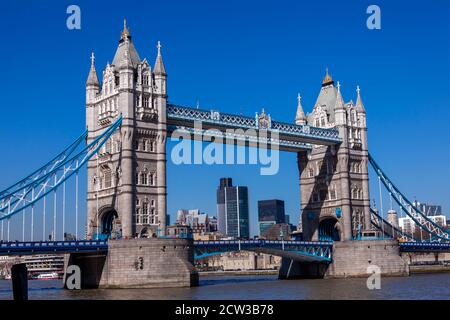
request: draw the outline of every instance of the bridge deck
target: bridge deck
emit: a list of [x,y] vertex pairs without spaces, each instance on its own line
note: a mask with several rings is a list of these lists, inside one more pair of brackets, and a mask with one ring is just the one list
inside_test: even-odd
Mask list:
[[[207,129],[218,129],[223,135],[228,129],[241,130],[245,133],[235,133],[224,138],[231,138],[238,141],[247,141],[250,143],[255,143],[255,137],[261,138],[260,130],[264,130],[264,133],[270,138],[272,143],[278,143],[281,150],[295,151],[312,149],[311,144],[320,145],[336,145],[341,143],[342,141],[337,130],[333,128],[328,129],[313,127],[306,125],[298,125],[275,121],[270,120],[267,128],[261,128],[255,116],[254,118],[245,116],[222,113],[213,110],[209,111],[171,104],[167,104],[167,119],[169,131],[179,130],[184,133],[192,135],[194,139],[200,135],[205,135]],[[202,127],[201,130],[195,127],[194,122],[201,122]],[[275,139],[273,134],[278,134]]]
[[106,252],[108,248],[107,241],[91,240],[93,241],[85,240],[80,241],[54,241],[32,242],[0,242],[0,255],[20,255],[43,254],[59,253],[61,254],[77,252]]

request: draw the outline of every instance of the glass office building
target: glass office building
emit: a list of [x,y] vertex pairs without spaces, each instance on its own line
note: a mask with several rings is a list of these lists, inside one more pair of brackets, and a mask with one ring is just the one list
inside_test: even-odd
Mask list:
[[245,239],[249,238],[249,217],[248,194],[248,188],[244,186],[232,186],[232,178],[221,178],[219,187],[217,190],[217,205],[218,227],[219,232],[230,237]]

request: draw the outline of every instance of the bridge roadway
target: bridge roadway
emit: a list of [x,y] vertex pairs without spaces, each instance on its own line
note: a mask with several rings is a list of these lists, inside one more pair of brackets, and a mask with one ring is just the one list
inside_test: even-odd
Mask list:
[[[310,241],[252,240],[218,240],[216,241],[194,241],[194,246],[195,258],[199,259],[226,252],[230,252],[244,250],[271,254],[291,258],[298,261],[316,263],[332,263],[332,242]],[[0,256],[7,255],[20,255],[65,253],[88,252],[106,252],[108,249],[108,242],[104,240],[81,240],[79,241],[65,241],[13,242],[0,242]],[[399,242],[401,252],[450,252],[450,243],[428,242]]]
[[[201,139],[202,136],[210,138],[215,137],[216,134],[208,130],[213,129],[213,131],[219,130],[224,139],[231,139],[248,144],[257,144],[263,148],[267,147],[265,143],[271,143],[278,144],[280,150],[297,152],[312,149],[312,145],[324,145],[331,146],[340,144],[342,140],[339,136],[338,130],[331,128],[319,128],[306,125],[299,125],[281,122],[272,120],[268,115],[263,114],[252,117],[247,116],[223,113],[213,110],[204,110],[172,104],[167,104],[167,115],[168,131],[172,132],[176,130],[180,133],[189,135],[194,139]],[[266,117],[266,123],[262,128],[259,117]],[[201,129],[196,128],[195,122],[201,123]],[[233,133],[227,133],[231,129]],[[265,135],[269,140],[264,139]]]

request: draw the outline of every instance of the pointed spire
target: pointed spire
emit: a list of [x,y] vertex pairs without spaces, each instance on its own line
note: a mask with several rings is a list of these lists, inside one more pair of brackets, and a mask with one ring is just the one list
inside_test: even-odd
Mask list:
[[165,67],[163,61],[161,53],[161,46],[162,48],[160,41],[158,41],[157,46],[158,50],[158,54],[156,60],[154,70],[154,74],[157,75],[166,75]]
[[342,97],[340,89],[341,85],[339,81],[337,83],[337,93],[335,106],[335,110],[342,109],[343,111],[344,107],[344,101]]
[[358,112],[365,113],[365,109],[363,104],[362,101],[360,94],[360,88],[358,84],[356,91],[357,91],[356,109]]
[[299,92],[297,97],[298,103],[296,115],[295,119],[295,123],[298,125],[302,125],[306,124],[306,120],[307,120],[301,104],[301,97]]
[[95,57],[94,52],[92,52],[91,57],[91,65],[88,77],[86,84],[87,86],[90,85],[99,86],[99,82],[95,67]]
[[129,31],[127,27],[127,23],[125,17],[124,19],[124,25],[123,29],[121,33],[121,37],[120,42],[124,42],[123,41],[131,39],[131,36]]
[[330,74],[329,75],[328,66],[326,69],[326,74],[324,78],[323,79],[322,83],[322,87],[325,86],[332,84],[334,84],[334,82]]

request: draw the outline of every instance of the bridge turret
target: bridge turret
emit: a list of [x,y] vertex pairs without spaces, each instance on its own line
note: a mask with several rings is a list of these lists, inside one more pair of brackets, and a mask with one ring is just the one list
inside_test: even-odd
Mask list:
[[296,115],[295,122],[298,125],[306,125],[307,119],[304,112],[303,108],[301,104],[301,97],[299,92],[297,98],[298,102]]
[[95,67],[95,57],[92,51],[91,58],[91,65],[88,77],[86,83],[86,125],[90,130],[94,130],[95,126],[95,100],[96,96],[100,93],[100,86],[97,74]]
[[165,95],[167,94],[166,85],[167,76],[163,60],[161,53],[161,46],[162,48],[160,41],[158,41],[157,48],[158,48],[158,52],[157,56],[153,73],[154,73],[155,85],[155,93]]
[[158,40],[157,46],[158,52],[153,72],[154,80],[154,101],[157,112],[158,119],[157,124],[158,131],[156,139],[157,164],[157,173],[156,180],[158,188],[157,200],[158,210],[157,217],[158,227],[160,235],[165,235],[166,231],[167,194],[166,173],[166,148],[167,128],[166,121],[167,91],[167,75],[161,53],[161,44]]
[[341,126],[345,124],[346,124],[346,114],[344,101],[341,94],[340,88],[341,86],[339,80],[337,83],[337,89],[336,102],[334,107],[335,117],[335,123],[337,126]]
[[120,85],[120,89],[123,90],[133,89],[134,87],[134,70],[132,61],[130,55],[130,48],[129,43],[130,43],[128,39],[126,39],[125,42],[125,49],[123,58],[120,63],[119,69]]
[[95,57],[94,52],[92,52],[91,57],[91,64],[89,74],[86,83],[86,104],[90,104],[94,103],[95,99],[95,96],[99,93],[100,89],[100,86],[95,66]]

